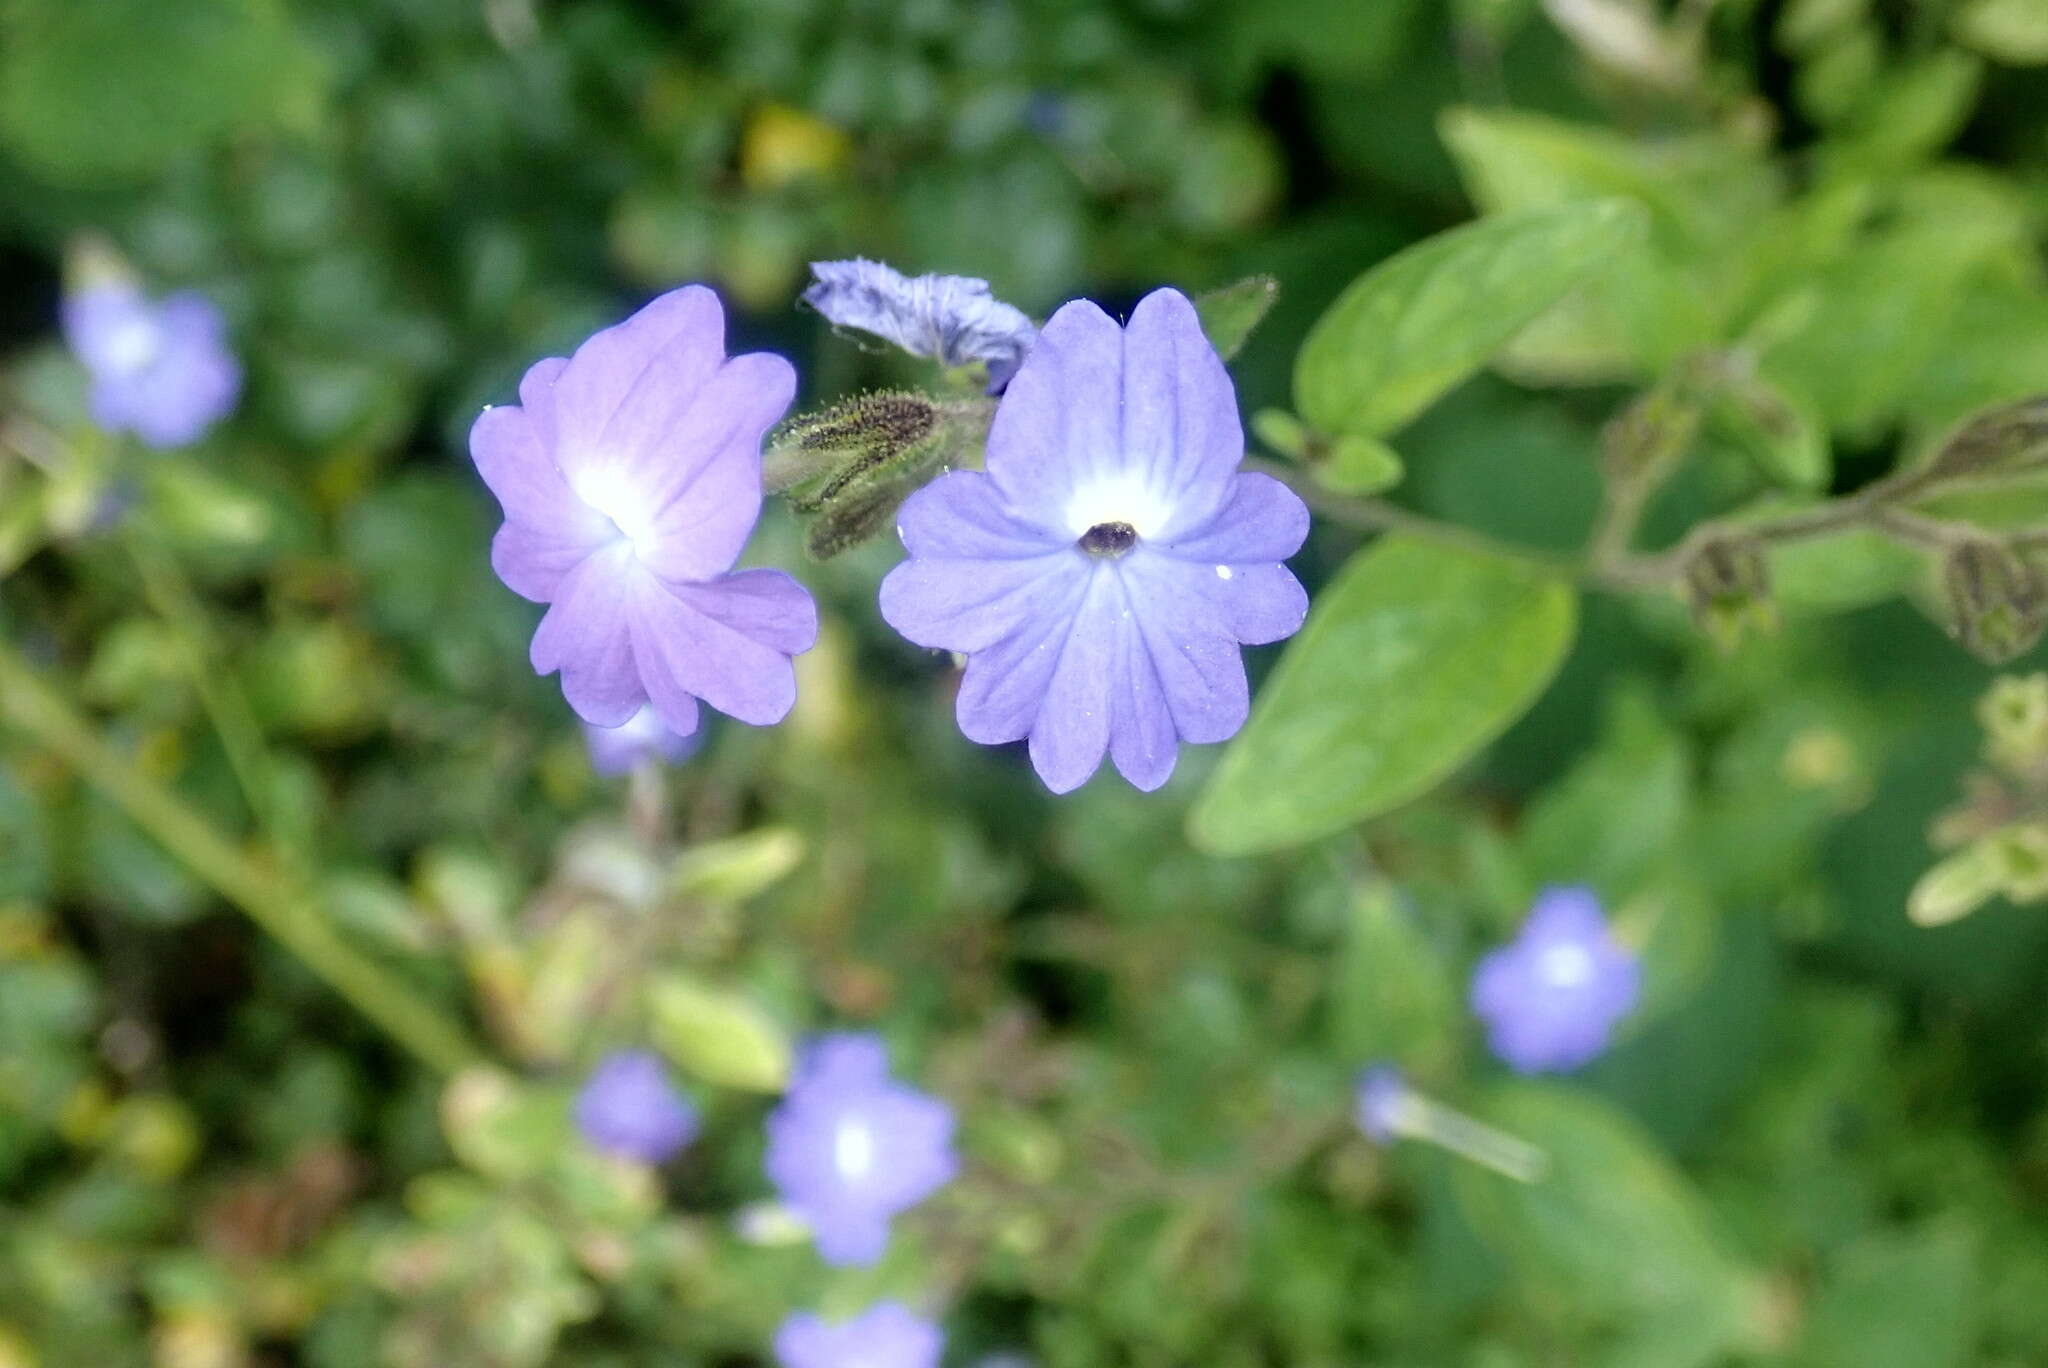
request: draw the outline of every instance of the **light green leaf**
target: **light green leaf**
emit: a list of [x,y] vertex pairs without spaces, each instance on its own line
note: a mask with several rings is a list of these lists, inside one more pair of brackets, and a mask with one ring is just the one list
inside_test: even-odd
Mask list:
[[1296,408],[1311,425],[1327,433],[1383,436],[1401,427],[1454,385],[1471,375],[1523,327],[1629,245],[1643,230],[1642,210],[1624,201],[1605,200],[1485,219],[1423,241],[1366,272],[1345,290],[1314,326],[1297,359],[1294,378]]
[[33,0],[16,7],[0,41],[0,135],[41,173],[70,182],[147,174],[177,156],[201,149],[239,128],[280,118],[289,102],[314,86],[317,70],[280,4],[270,0]]
[[1567,1089],[1522,1083],[1501,1088],[1486,1111],[1486,1120],[1544,1150],[1550,1162],[1536,1183],[1518,1183],[1471,1165],[1459,1165],[1453,1178],[1460,1205],[1475,1231],[1533,1289],[1553,1295],[1611,1336],[1606,1353],[1582,1360],[1643,1368],[1686,1368],[1718,1361],[1743,1332],[1753,1283],[1712,1229],[1705,1202],[1635,1123],[1602,1101]]
[[1813,1307],[1797,1363],[1813,1367],[1852,1363],[1861,1368],[1950,1368],[1972,1360],[1976,1241],[1961,1227],[1932,1226],[1912,1232],[1880,1232],[1864,1238],[1831,1263]]
[[777,1092],[786,1084],[793,1052],[786,1032],[747,994],[709,984],[682,974],[670,974],[654,980],[647,989],[648,1026],[652,1042],[688,1074],[712,1084],[760,1092]]
[[1328,456],[1315,467],[1316,479],[1326,487],[1338,492],[1356,495],[1376,494],[1398,485],[1405,473],[1404,463],[1392,447],[1380,439],[1349,433],[1332,443]]
[[1193,301],[1205,333],[1211,343],[1226,361],[1236,356],[1277,299],[1279,287],[1275,277],[1261,274],[1249,277],[1199,296]]
[[1281,848],[1333,832],[1417,796],[1447,776],[1530,707],[1559,666],[1574,634],[1577,601],[1569,584],[1535,565],[1497,555],[1390,536],[1357,556],[1318,600],[1305,628],[1284,658],[1190,817],[1195,843],[1218,854]]
[[1956,38],[1992,59],[2014,66],[2048,65],[2048,7],[2035,0],[1969,0],[1955,13],[1952,23]]

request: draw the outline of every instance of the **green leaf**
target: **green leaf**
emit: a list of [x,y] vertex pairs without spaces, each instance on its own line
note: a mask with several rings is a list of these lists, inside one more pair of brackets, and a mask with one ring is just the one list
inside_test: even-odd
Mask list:
[[239,128],[279,118],[289,101],[313,85],[314,63],[276,0],[36,0],[15,8],[0,43],[0,135],[43,174],[70,182],[147,174],[180,155],[202,149]]
[[1275,277],[1261,274],[1247,278],[1197,297],[1194,303],[1204,331],[1211,343],[1226,361],[1235,357],[1277,299],[1279,287]]
[[648,985],[649,1034],[654,1043],[684,1071],[708,1083],[759,1092],[778,1092],[787,1081],[792,1052],[787,1033],[747,994],[705,983],[683,974],[669,974]]
[[1296,408],[1311,425],[1328,433],[1384,436],[1405,424],[1450,388],[1469,376],[1534,318],[1627,247],[1643,229],[1642,210],[1624,201],[1604,200],[1486,219],[1425,240],[1366,272],[1344,291],[1313,328],[1297,359],[1294,380]]
[[1797,1363],[1808,1365],[1856,1364],[1860,1368],[1948,1368],[1971,1361],[1974,1341],[1975,1240],[1961,1227],[1933,1226],[1912,1232],[1877,1232],[1852,1246],[1829,1266],[1809,1319]]
[[1952,25],[1956,38],[1992,59],[2014,66],[2048,65],[2048,7],[2035,0],[1969,0],[1954,15]]
[[1356,434],[1339,437],[1333,444],[1326,459],[1317,465],[1315,473],[1320,483],[1334,491],[1357,495],[1377,494],[1398,484],[1405,473],[1404,463],[1392,447],[1379,439]]
[[1329,1012],[1331,1049],[1346,1060],[1392,1060],[1412,1068],[1441,1054],[1452,1036],[1458,1001],[1443,958],[1430,944],[1417,922],[1415,909],[1396,895],[1391,884],[1380,881],[1358,892],[1351,904],[1333,978]]
[[1547,1153],[1547,1171],[1536,1183],[1518,1183],[1472,1165],[1459,1165],[1453,1180],[1461,1208],[1478,1234],[1539,1294],[1546,1292],[1612,1335],[1607,1353],[1579,1360],[1645,1368],[1685,1368],[1719,1361],[1742,1332],[1753,1286],[1746,1272],[1722,1246],[1700,1195],[1630,1118],[1586,1094],[1541,1085],[1512,1084],[1497,1092],[1485,1118]]
[[1288,846],[1341,829],[1421,794],[1468,759],[1531,706],[1557,669],[1574,635],[1577,602],[1569,584],[1538,566],[1498,555],[1389,536],[1354,558],[1318,600],[1308,622],[1265,688],[1242,735],[1232,744],[1190,817],[1195,843],[1217,853],[1245,853]]

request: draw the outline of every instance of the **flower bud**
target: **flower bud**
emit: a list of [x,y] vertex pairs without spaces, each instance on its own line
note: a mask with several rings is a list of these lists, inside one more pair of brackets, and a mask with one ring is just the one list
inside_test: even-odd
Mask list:
[[2048,768],[2048,674],[2038,673],[2026,676],[2004,676],[1996,680],[1979,704],[1978,715],[1986,736],[1985,751],[1989,760],[2010,772],[2023,777]]
[[2034,645],[2048,625],[2048,590],[2037,571],[2008,547],[1990,538],[1975,537],[1957,544],[1944,559],[1943,576],[1951,613],[1950,630],[1967,649],[1990,664],[2004,663]]
[[1703,543],[1684,566],[1685,593],[1697,624],[1724,649],[1733,649],[1749,630],[1770,631],[1777,623],[1772,601],[1768,562],[1760,544],[1745,537],[1718,537]]
[[1929,471],[1944,478],[2007,469],[2032,457],[2048,457],[2048,396],[2042,396],[1994,409],[1973,417],[1945,441],[1928,466]]
[[911,391],[877,391],[792,419],[773,435],[764,458],[763,485],[771,493],[790,493],[799,507],[817,508],[861,474],[924,442],[939,424],[939,410],[932,398]]

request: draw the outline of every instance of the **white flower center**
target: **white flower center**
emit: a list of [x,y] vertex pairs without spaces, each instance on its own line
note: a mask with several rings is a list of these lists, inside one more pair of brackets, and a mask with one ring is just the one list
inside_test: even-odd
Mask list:
[[1558,944],[1546,948],[1539,954],[1536,967],[1539,978],[1549,986],[1562,989],[1580,987],[1591,981],[1596,971],[1593,956],[1585,947],[1575,944]]
[[834,1132],[833,1151],[833,1163],[840,1176],[849,1181],[858,1181],[866,1177],[872,1170],[876,1156],[875,1136],[869,1126],[857,1120],[848,1120],[840,1123]]
[[578,474],[570,480],[572,491],[588,506],[610,520],[622,536],[632,544],[636,555],[652,550],[655,542],[654,509],[619,468],[612,465],[599,465]]
[[135,376],[153,364],[163,351],[164,341],[162,331],[151,318],[138,315],[126,319],[108,333],[103,342],[103,355],[109,368],[123,376]]
[[1128,473],[1092,480],[1075,490],[1064,511],[1067,523],[1077,540],[1095,526],[1124,523],[1134,530],[1140,538],[1157,534],[1166,524],[1172,512],[1171,505],[1139,477]]

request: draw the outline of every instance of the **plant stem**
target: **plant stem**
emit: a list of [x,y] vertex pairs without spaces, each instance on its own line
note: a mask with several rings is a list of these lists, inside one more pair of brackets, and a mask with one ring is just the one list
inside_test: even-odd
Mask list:
[[91,726],[10,647],[0,642],[0,719],[44,746],[121,809],[143,829],[411,1053],[437,1071],[452,1072],[482,1057],[465,1032],[393,974],[349,945],[313,907],[311,894],[293,877],[252,860],[169,791],[138,771],[95,733]]
[[283,857],[299,863],[301,843],[288,837],[279,814],[274,769],[266,743],[247,698],[227,664],[196,593],[173,556],[146,532],[130,527],[124,539],[151,606],[171,629],[189,674],[255,820]]

